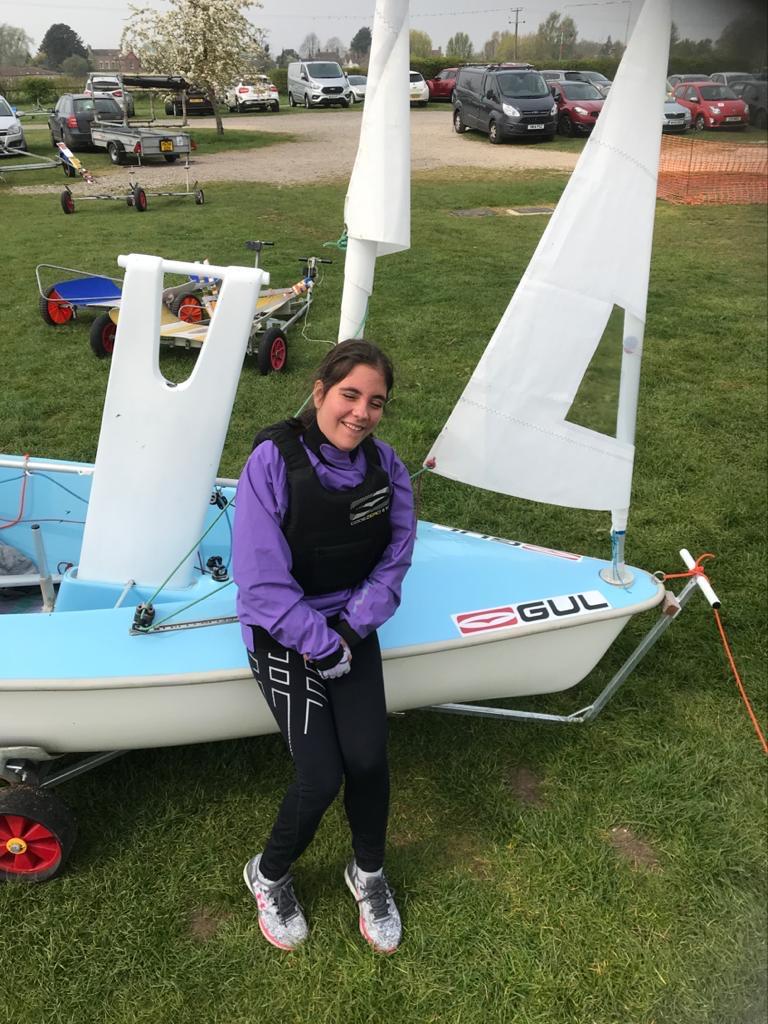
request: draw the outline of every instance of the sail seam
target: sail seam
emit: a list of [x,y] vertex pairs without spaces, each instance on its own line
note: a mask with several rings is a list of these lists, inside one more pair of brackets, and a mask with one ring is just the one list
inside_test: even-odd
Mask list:
[[604,148],[627,160],[645,173],[655,184],[658,175],[641,162],[623,150],[600,139],[594,137],[590,139],[590,143]]
[[[597,454],[604,455],[622,462],[627,462],[626,456],[598,447],[591,445],[562,433],[547,429],[539,425],[502,412],[462,396],[459,401],[474,407],[480,410],[497,416],[511,423],[540,432],[546,436],[555,438],[573,446],[576,446]],[[616,443],[616,439],[605,434],[606,439]]]

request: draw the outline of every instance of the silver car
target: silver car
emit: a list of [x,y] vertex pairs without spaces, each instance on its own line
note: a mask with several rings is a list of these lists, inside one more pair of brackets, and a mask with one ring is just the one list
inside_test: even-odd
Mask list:
[[27,146],[22,126],[15,112],[5,98],[0,95],[0,156],[8,155],[10,149],[26,151]]
[[691,127],[692,121],[691,113],[687,108],[670,98],[665,98],[664,105],[662,127],[663,132],[668,133],[681,134],[685,132]]
[[363,75],[352,74],[347,76],[352,95],[352,102],[364,102],[366,93],[367,77]]

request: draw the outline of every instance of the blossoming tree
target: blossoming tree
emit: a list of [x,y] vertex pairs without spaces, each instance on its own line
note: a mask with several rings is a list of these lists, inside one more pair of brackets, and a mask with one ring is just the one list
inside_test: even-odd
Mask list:
[[180,76],[205,92],[215,111],[217,134],[223,134],[223,125],[216,100],[233,81],[247,73],[264,54],[264,33],[247,19],[247,9],[261,7],[259,0],[168,0],[169,9],[163,13],[147,8],[131,6],[131,14],[122,36],[123,52],[131,50],[138,56],[145,72]]

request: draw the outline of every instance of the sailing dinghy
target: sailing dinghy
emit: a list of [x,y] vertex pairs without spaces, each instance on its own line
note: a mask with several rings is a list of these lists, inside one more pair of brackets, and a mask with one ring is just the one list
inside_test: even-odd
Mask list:
[[[13,784],[0,792],[0,875],[42,880],[62,866],[72,830],[47,790],[12,785],[21,781],[46,786],[73,775],[72,769],[45,775],[46,764],[67,753],[105,752],[259,735],[277,728],[251,676],[241,639],[228,572],[235,481],[215,480],[263,272],[247,267],[208,267],[223,283],[208,337],[188,381],[175,386],[164,380],[158,366],[161,299],[164,273],[195,273],[195,266],[137,254],[119,259],[127,274],[95,465],[13,456],[0,458],[0,560],[11,551],[21,567],[1,580],[17,588],[18,602],[3,599],[0,620],[0,777]],[[662,101],[669,27],[668,0],[647,0],[602,115],[498,329],[427,460],[433,471],[474,485],[537,500],[612,511],[617,553],[626,523],[632,473],[634,419],[651,246],[661,122],[654,104],[637,109],[637,89],[655,81]],[[631,617],[661,604],[665,590],[651,574],[622,564],[422,522],[399,611],[380,631],[390,710],[553,692],[575,686],[591,671]],[[566,422],[565,416],[614,305],[626,310],[618,436],[604,436]],[[408,246],[399,218],[396,235],[371,240],[362,227],[351,250],[352,299],[345,312],[347,325],[364,321],[376,255]],[[376,10],[374,56],[383,82],[387,60],[407,61],[407,3],[385,0]],[[384,116],[383,96],[370,81],[365,115]],[[44,611],[25,611],[29,582],[41,583]],[[73,773],[112,755],[88,758]],[[607,270],[593,274],[596,255]],[[215,406],[200,400],[215,390]]]

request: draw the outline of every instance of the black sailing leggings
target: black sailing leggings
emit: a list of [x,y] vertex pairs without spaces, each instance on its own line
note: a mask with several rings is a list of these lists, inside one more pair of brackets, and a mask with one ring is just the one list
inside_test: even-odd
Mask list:
[[352,835],[352,844],[357,864],[363,871],[375,871],[382,867],[389,805],[389,777],[386,746],[387,723],[380,649],[375,632],[354,647],[350,673],[324,683],[297,652],[275,646],[268,650],[260,648],[248,656],[251,669],[284,737],[296,769],[296,779],[286,793],[260,863],[261,872],[270,880],[280,879],[311,842],[324,813],[335,798],[344,779],[344,804]]

